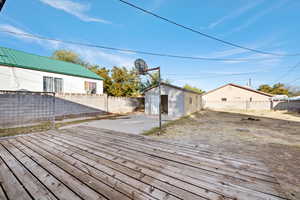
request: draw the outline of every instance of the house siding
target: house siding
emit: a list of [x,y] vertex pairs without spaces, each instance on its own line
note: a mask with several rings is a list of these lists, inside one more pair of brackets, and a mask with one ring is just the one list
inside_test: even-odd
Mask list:
[[43,77],[46,76],[58,78],[63,78],[63,93],[79,93],[83,94],[86,93],[84,86],[84,81],[95,82],[97,85],[97,94],[103,94],[103,81],[94,79],[78,77],[54,73],[39,71],[20,68],[15,67],[1,66],[0,64],[0,90],[26,90],[30,91],[43,92]]
[[[227,85],[224,87],[220,88],[216,90],[203,95],[202,99],[203,101],[203,106],[204,108],[213,109],[242,109],[263,110],[269,110],[271,109],[271,105],[270,96],[264,95],[256,92],[241,88],[231,85]],[[224,101],[221,100],[224,99]]]

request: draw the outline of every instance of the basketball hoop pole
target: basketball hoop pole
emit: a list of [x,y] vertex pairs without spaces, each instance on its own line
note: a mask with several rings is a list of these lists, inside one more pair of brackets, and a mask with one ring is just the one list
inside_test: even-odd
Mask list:
[[158,71],[159,77],[158,77],[159,97],[159,130],[160,128],[158,135],[162,134],[161,133],[162,127],[162,121],[161,117],[162,119],[161,114],[162,116],[161,107],[161,78],[160,67],[158,67]]
[[144,75],[148,74],[154,81],[156,79],[149,73],[147,72],[151,71],[158,70],[158,83],[159,95],[158,99],[159,109],[159,131],[158,135],[162,134],[161,133],[162,127],[162,116],[161,99],[161,76],[160,67],[159,67],[148,69],[148,67],[146,63],[143,59],[138,59],[134,61],[135,67],[140,75]]

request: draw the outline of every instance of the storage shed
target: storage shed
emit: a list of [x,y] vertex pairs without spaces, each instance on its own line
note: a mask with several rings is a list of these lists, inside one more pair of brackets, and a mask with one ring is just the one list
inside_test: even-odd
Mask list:
[[[165,83],[161,83],[161,97],[162,113],[171,116],[181,117],[197,111],[201,110],[201,94],[193,91],[189,90],[173,85]],[[159,115],[159,90],[158,86],[147,89],[145,92],[145,114],[154,115]]]

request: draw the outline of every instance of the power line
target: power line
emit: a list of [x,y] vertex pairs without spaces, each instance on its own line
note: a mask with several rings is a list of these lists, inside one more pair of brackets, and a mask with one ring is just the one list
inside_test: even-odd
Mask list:
[[193,28],[189,27],[185,25],[180,24],[174,21],[167,18],[161,16],[150,11],[133,4],[123,0],[117,0],[129,6],[139,10],[143,12],[153,16],[164,21],[190,31],[201,35],[205,37],[222,43],[238,48],[250,51],[261,54],[277,56],[282,56],[280,57],[287,56],[300,56],[300,53],[290,54],[282,54],[271,52],[264,51],[251,48],[247,47],[227,41],[224,40],[216,37],[199,31]]
[[296,63],[296,65],[292,66],[291,67],[288,71],[275,81],[273,82],[275,83],[279,81],[293,71],[298,67],[300,66],[300,62]]
[[[185,77],[194,77],[198,78],[205,77],[203,78],[209,77],[207,78],[211,77],[215,77],[230,76],[238,76],[249,75],[253,74],[262,73],[258,71],[256,72],[251,72],[235,73],[229,73],[225,74],[211,73],[195,74],[164,74],[167,76]],[[209,76],[212,75],[214,76]]]
[[271,60],[275,58],[271,58],[251,59],[236,59],[218,58],[200,57],[186,56],[170,54],[152,52],[136,50],[127,49],[123,49],[114,47],[105,46],[93,44],[76,42],[72,41],[62,40],[51,38],[36,35],[24,33],[9,31],[0,29],[0,32],[4,32],[7,33],[21,36],[25,37],[34,38],[41,40],[44,40],[57,42],[70,44],[74,45],[90,47],[103,49],[116,51],[130,53],[134,53],[146,55],[175,58],[182,59],[198,60],[211,61],[223,61],[221,62],[228,61],[245,61],[243,62],[252,61],[258,61]]
[[184,78],[179,77],[178,79],[176,78],[168,78],[171,80],[197,80],[202,79],[200,80],[207,79],[216,78],[220,77],[224,77],[239,76],[251,75],[252,74],[258,73],[260,72],[255,72],[251,73],[252,72],[248,73],[236,73],[228,74],[218,75],[212,76],[208,76],[200,77],[202,76],[187,77],[183,76]]

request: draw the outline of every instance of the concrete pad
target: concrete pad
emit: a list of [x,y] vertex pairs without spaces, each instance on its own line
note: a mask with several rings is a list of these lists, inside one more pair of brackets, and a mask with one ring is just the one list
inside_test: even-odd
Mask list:
[[[97,128],[101,128],[106,129],[123,132],[133,134],[142,134],[143,132],[159,126],[158,116],[154,116],[146,115],[143,113],[138,113],[136,114],[132,114],[124,116],[117,117],[112,119],[105,119],[88,122],[83,123],[64,127],[64,128],[68,128],[81,125],[85,125]],[[162,123],[165,123],[176,118],[163,115],[162,118]]]

